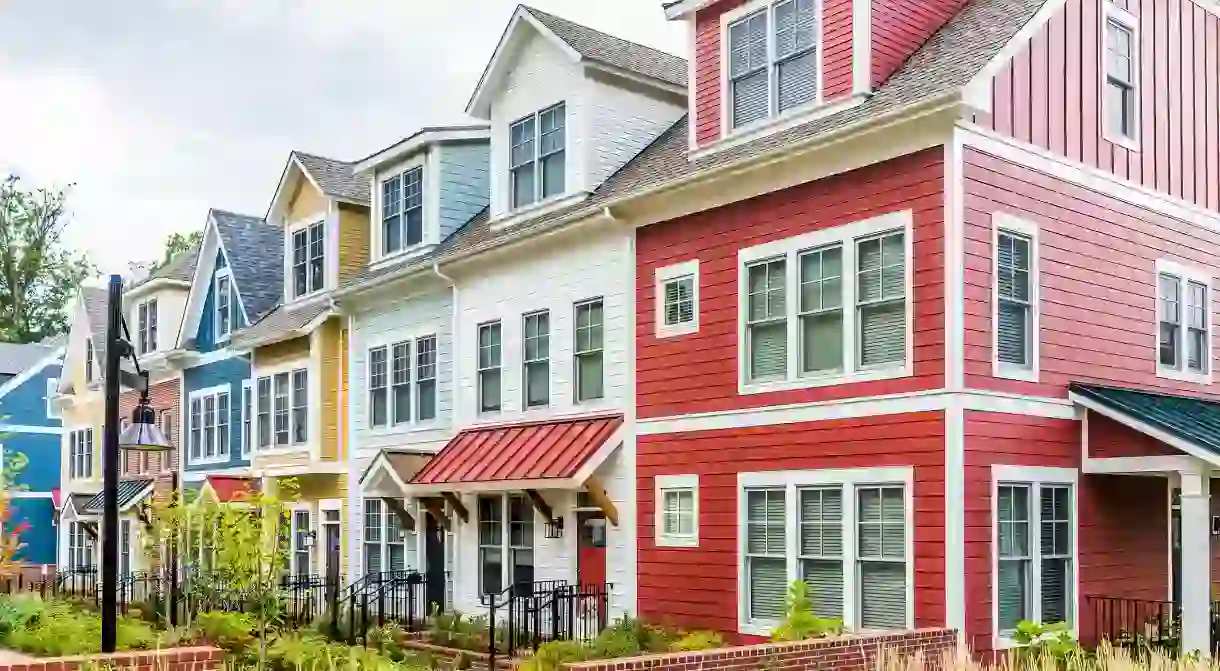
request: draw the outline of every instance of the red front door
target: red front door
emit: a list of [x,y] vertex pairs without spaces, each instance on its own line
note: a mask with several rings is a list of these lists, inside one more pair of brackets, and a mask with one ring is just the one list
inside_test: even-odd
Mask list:
[[578,534],[579,551],[578,556],[578,577],[581,585],[603,587],[606,581],[606,535],[605,520],[598,514],[581,513]]

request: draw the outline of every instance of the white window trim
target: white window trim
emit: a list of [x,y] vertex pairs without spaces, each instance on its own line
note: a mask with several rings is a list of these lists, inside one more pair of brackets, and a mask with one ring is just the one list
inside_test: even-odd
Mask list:
[[[155,314],[158,319],[159,303],[157,297],[150,297],[137,303],[135,310],[135,323],[137,332],[136,347],[138,356],[142,356],[156,352],[159,348],[160,324],[157,318],[156,333],[151,333]],[[145,329],[141,331],[141,324],[139,318],[139,314],[142,309],[146,311]],[[147,331],[151,342],[145,343],[145,335]]]
[[[660,338],[668,338],[695,333],[699,331],[700,296],[699,259],[693,259],[687,261],[659,268],[654,271],[655,283],[655,337]],[[693,280],[693,318],[691,322],[669,325],[665,325],[665,290],[668,282],[682,278],[690,275]]]
[[[992,357],[992,372],[994,377],[1032,382],[1038,382],[1040,373],[1040,287],[1039,229],[1035,223],[1002,212],[996,212],[992,214],[991,266],[992,282],[991,335]],[[1030,289],[1030,366],[1023,366],[1000,362],[998,337],[999,325],[998,316],[999,302],[998,243],[1000,232],[1006,232],[1027,238],[1030,242],[1030,267],[1029,271]]]
[[[253,380],[248,379],[241,382],[242,395],[240,400],[241,406],[240,447],[240,457],[244,460],[248,460],[257,442],[257,430],[256,423],[257,413],[256,409],[257,401]],[[248,441],[245,429],[246,422],[250,422],[250,433]],[[245,399],[248,393],[250,402],[248,413]]]
[[476,521],[475,530],[475,544],[476,592],[483,596],[482,573],[482,556],[480,551],[484,546],[479,543],[479,519],[478,515],[480,498],[499,499],[501,507],[501,536],[499,545],[501,553],[501,593],[513,585],[513,546],[511,542],[511,503],[513,498],[525,499],[529,511],[532,534],[530,541],[533,554],[532,566],[537,580],[540,566],[540,553],[539,532],[545,530],[546,521],[539,516],[536,509],[523,492],[485,492],[475,494],[473,501]]
[[[1207,385],[1213,383],[1214,356],[1213,307],[1214,303],[1213,288],[1213,278],[1207,271],[1169,260],[1159,259],[1156,264],[1153,286],[1155,305],[1155,316],[1153,328],[1154,338],[1154,359],[1157,377],[1172,380]],[[1179,277],[1179,289],[1181,322],[1178,343],[1179,348],[1178,359],[1181,364],[1181,370],[1163,365],[1160,360],[1160,326],[1161,316],[1160,277],[1163,273]],[[1207,289],[1206,299],[1208,304],[1205,312],[1207,339],[1206,354],[1206,373],[1191,372],[1186,365],[1188,325],[1188,316],[1187,312],[1188,300],[1187,290],[1190,282],[1202,283]]]
[[[391,572],[389,559],[391,542],[389,536],[391,516],[397,515],[381,497],[363,497],[360,501],[360,519],[359,524],[360,538],[358,575],[367,575],[367,546],[377,544],[380,549],[381,572]],[[404,560],[406,570],[423,570],[424,554],[425,549],[421,544],[424,536],[416,530],[408,530],[400,524],[399,531],[402,535],[402,543],[404,547]],[[365,513],[365,502],[375,500],[379,502],[381,519],[380,540],[375,542],[366,541],[367,531]],[[400,502],[408,512],[418,520],[420,515],[417,503],[399,497]],[[329,502],[321,501],[320,506]]]
[[[505,366],[504,323],[501,318],[475,324],[476,336],[474,343],[476,371],[475,378],[475,415],[481,417],[486,417],[499,415],[505,412],[506,408],[504,393],[505,387]],[[483,327],[499,326],[500,336],[499,347],[500,353],[498,365],[493,368],[482,368],[480,364],[481,334]],[[482,395],[482,373],[482,371],[499,370],[499,408],[494,410],[485,410]]]
[[[69,476],[69,482],[87,482],[99,478],[97,452],[97,446],[90,436],[93,428],[87,426],[74,428],[64,432],[69,441],[69,462],[67,470]],[[78,469],[74,471],[74,465],[77,459],[78,451],[74,442],[77,434],[84,434],[90,443],[89,458],[84,465],[88,465],[89,475],[82,476]]]
[[[572,193],[572,176],[569,168],[572,149],[568,132],[571,118],[568,102],[565,98],[508,122],[508,154],[505,211],[506,215],[530,213],[539,214],[537,210],[570,197]],[[544,196],[543,191],[542,159],[541,150],[541,115],[560,107],[564,108],[564,190],[551,196]],[[512,162],[512,128],[530,118],[534,120],[534,154],[532,159],[534,176],[534,201],[519,205],[514,202],[515,189]]]
[[856,629],[860,609],[858,601],[857,558],[856,490],[860,487],[882,485],[903,485],[905,522],[906,628],[914,628],[914,585],[915,581],[913,471],[911,466],[896,467],[779,471],[738,473],[737,481],[738,579],[739,633],[769,636],[778,621],[750,620],[746,586],[748,582],[746,558],[747,488],[782,487],[786,489],[787,512],[786,527],[786,553],[789,582],[799,576],[799,514],[795,505],[797,488],[836,485],[844,488],[843,525],[844,622],[848,629]]
[[[234,326],[234,320],[235,312],[233,303],[236,293],[233,289],[233,280],[231,269],[227,267],[217,271],[213,279],[214,301],[212,313],[214,340],[217,344],[230,341]],[[220,282],[221,278],[227,278],[229,290],[228,303],[229,318],[228,323],[229,329],[221,334],[220,327],[219,298],[220,292]]]
[[[232,433],[233,397],[231,384],[223,384],[190,392],[187,399],[186,410],[185,453],[187,461],[190,465],[213,464],[222,464],[230,461],[233,449]],[[219,453],[219,429],[217,429],[216,440],[217,455],[210,457],[202,456],[206,450],[206,441],[203,433],[206,428],[203,418],[204,412],[202,405],[205,398],[212,397],[217,398],[214,402],[216,424],[218,428],[220,419],[218,397],[222,393],[228,395],[229,405],[228,412],[229,416],[227,424],[230,435],[228,450],[222,457]],[[199,459],[192,458],[190,441],[192,431],[190,406],[195,400],[199,400],[201,404],[201,425],[200,429],[201,445],[201,455]]]
[[[373,245],[373,265],[389,260],[412,256],[432,245],[438,244],[435,224],[439,221],[438,201],[435,205],[428,187],[439,183],[439,160],[430,159],[430,149],[420,154],[377,173],[374,183],[374,209],[370,218],[372,229],[370,239]],[[405,222],[403,226],[403,248],[394,252],[385,252],[382,204],[383,200],[383,186],[385,182],[396,177],[402,178],[406,173],[417,168],[422,169],[422,217],[423,229],[420,243],[408,246],[405,242]],[[439,195],[439,188],[434,191]],[[400,204],[400,217],[402,212]]]
[[[685,474],[683,475],[658,475],[655,479],[655,495],[654,500],[655,516],[655,544],[659,547],[690,548],[698,547],[700,522],[699,515],[699,474]],[[693,533],[688,535],[678,534],[665,534],[664,529],[664,494],[668,491],[690,491],[693,495]]]
[[[1103,139],[1134,152],[1140,152],[1141,123],[1140,106],[1140,35],[1138,18],[1111,2],[1103,2],[1098,45],[1099,71],[1101,79],[1101,126],[1103,130]],[[1132,32],[1132,44],[1133,96],[1134,100],[1133,119],[1134,138],[1111,132],[1109,125],[1109,96],[1105,95],[1108,83],[1107,44],[1109,21],[1116,22]]]
[[[554,349],[553,345],[554,325],[549,308],[524,312],[520,320],[520,374],[521,412],[526,413],[547,411],[553,408],[553,397],[554,385],[551,378],[554,372]],[[526,324],[531,317],[540,317],[545,315],[547,326],[547,342],[546,357],[532,360],[528,360],[526,356]],[[529,405],[528,363],[546,363],[547,368],[546,387],[546,403],[535,405]],[[503,342],[503,326],[500,338]],[[503,344],[500,351],[503,360]],[[500,381],[503,385],[503,373]],[[503,409],[503,396],[501,400]]]
[[[738,392],[742,395],[907,377],[912,374],[914,353],[913,304],[913,210],[903,210],[827,229],[819,230],[738,250]],[[905,310],[906,330],[904,363],[875,367],[862,367],[858,365],[855,245],[857,239],[900,229],[904,233],[905,259]],[[833,243],[843,244],[843,298],[844,372],[830,375],[800,375],[800,334],[797,313],[799,291],[799,254],[803,251]],[[781,256],[786,259],[786,311],[788,352],[786,377],[780,380],[752,381],[748,379],[748,352],[747,341],[749,299],[748,264]]]
[[[257,391],[257,379],[265,377],[271,378],[271,412],[269,418],[271,429],[271,443],[268,449],[257,448],[258,425],[257,400],[257,393],[255,395],[255,454],[270,456],[293,453],[306,449],[312,450],[319,433],[320,389],[316,381],[319,377],[319,373],[308,359],[297,359],[260,369],[253,372],[251,378]],[[292,372],[302,370],[307,371],[307,413],[308,431],[306,443],[292,443],[292,421],[293,397]],[[274,377],[280,373],[286,373],[289,377],[288,411],[289,421],[289,444],[280,446],[275,443],[275,388]]]
[[[364,381],[364,394],[366,405],[363,430],[370,435],[377,435],[432,430],[441,422],[440,394],[441,364],[440,358],[441,324],[435,323],[368,339],[365,344]],[[426,420],[419,420],[419,392],[418,363],[419,341],[433,338],[436,344],[436,374],[434,378],[437,407],[435,418]],[[411,398],[411,415],[409,420],[395,423],[393,413],[393,346],[405,342],[410,344],[409,379]],[[387,422],[385,426],[373,426],[371,420],[371,351],[384,346],[387,352],[386,366]]]
[[[330,282],[331,271],[329,266],[332,262],[331,256],[334,252],[330,245],[331,234],[330,217],[325,215],[306,217],[291,224],[285,230],[285,291],[288,303],[296,303],[327,292]],[[306,231],[316,225],[322,225],[323,255],[323,267],[322,286],[313,290],[308,289],[310,256],[309,233],[306,233],[306,292],[295,295],[294,267],[293,263],[294,235],[301,230]]]
[[[791,125],[796,118],[804,117],[824,104],[824,75],[823,4],[822,0],[814,0],[815,31],[814,38],[816,84],[814,99],[808,103],[777,113],[769,113],[778,106],[774,75],[775,57],[773,6],[784,0],[753,0],[720,16],[720,93],[721,129],[720,142],[742,135],[758,136],[772,130],[778,131]],[[729,29],[730,25],[745,17],[764,9],[769,12],[767,37],[768,97],[769,116],[749,124],[734,128],[731,114]]]
[[1067,485],[1071,487],[1072,545],[1072,633],[1078,637],[1080,616],[1079,505],[1079,470],[1072,468],[1040,467],[993,465],[991,489],[991,552],[989,558],[991,565],[991,612],[993,649],[1002,650],[1017,647],[1017,643],[1010,639],[1002,637],[999,631],[998,595],[998,554],[999,550],[998,527],[998,489],[1001,484],[1031,484],[1031,548],[1034,566],[1031,584],[1034,621],[1039,618],[1041,607],[1040,594],[1041,590],[1040,547],[1039,540],[1041,509],[1036,498],[1041,485]]
[[[320,515],[314,511],[314,506],[310,503],[297,503],[291,506],[289,514],[290,553],[289,576],[312,575],[317,565],[317,551],[318,545],[317,522]],[[312,534],[313,542],[312,546],[305,548],[299,547],[298,543],[296,521],[296,514],[303,511],[309,514],[309,525],[306,531]],[[296,569],[297,552],[305,549],[309,555],[309,572],[305,574],[297,574]]]

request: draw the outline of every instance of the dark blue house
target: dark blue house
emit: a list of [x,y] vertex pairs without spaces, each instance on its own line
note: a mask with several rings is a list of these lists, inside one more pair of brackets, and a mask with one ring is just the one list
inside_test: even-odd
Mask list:
[[23,545],[15,557],[18,561],[33,565],[54,565],[56,561],[56,534],[54,526],[54,492],[59,488],[60,478],[62,424],[52,403],[54,398],[63,361],[64,348],[61,343],[20,345],[0,343],[0,462],[4,469],[20,460],[25,466],[11,476],[13,487],[10,492],[11,506],[9,525],[26,527],[19,538]]
[[[228,348],[230,334],[256,321],[279,303],[283,287],[282,230],[255,217],[213,209],[209,213],[176,350],[171,356],[172,363],[182,371],[182,456],[184,488],[196,490],[200,482],[210,474],[247,475],[250,464],[249,452],[253,445],[249,431],[253,418],[249,357]],[[215,429],[226,423],[230,440],[207,439],[216,432],[206,430],[210,421]],[[228,408],[227,423],[214,410]]]

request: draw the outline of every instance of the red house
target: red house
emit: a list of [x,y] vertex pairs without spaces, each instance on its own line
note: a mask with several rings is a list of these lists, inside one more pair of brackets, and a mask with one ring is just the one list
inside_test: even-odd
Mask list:
[[1138,605],[1140,616],[1180,606],[1185,648],[1209,649],[1210,477],[1220,463],[1220,399],[1213,339],[1220,240],[1220,8],[1208,0],[678,0],[665,7],[670,18],[689,24],[692,43],[690,115],[626,168],[659,181],[606,211],[637,226],[635,353],[639,613],[644,617],[747,635],[766,634],[782,614],[786,585],[805,578],[818,611],[859,630],[952,625],[976,651],[1003,648],[1018,620],[1067,621],[1085,638]]

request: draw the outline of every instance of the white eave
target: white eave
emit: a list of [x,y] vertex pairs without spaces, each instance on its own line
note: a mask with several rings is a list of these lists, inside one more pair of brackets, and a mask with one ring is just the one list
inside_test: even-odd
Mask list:
[[373,171],[381,165],[406,157],[431,145],[446,142],[485,140],[490,140],[490,126],[486,124],[475,125],[425,128],[385,149],[357,162],[353,167],[353,172],[360,173]]
[[681,0],[666,7],[665,12],[667,19],[672,20],[677,20],[685,18],[689,15],[712,4],[718,0]]
[[137,286],[124,292],[124,300],[135,299],[158,290],[169,289],[176,289],[189,290],[191,286],[191,282],[167,278],[155,278]]

